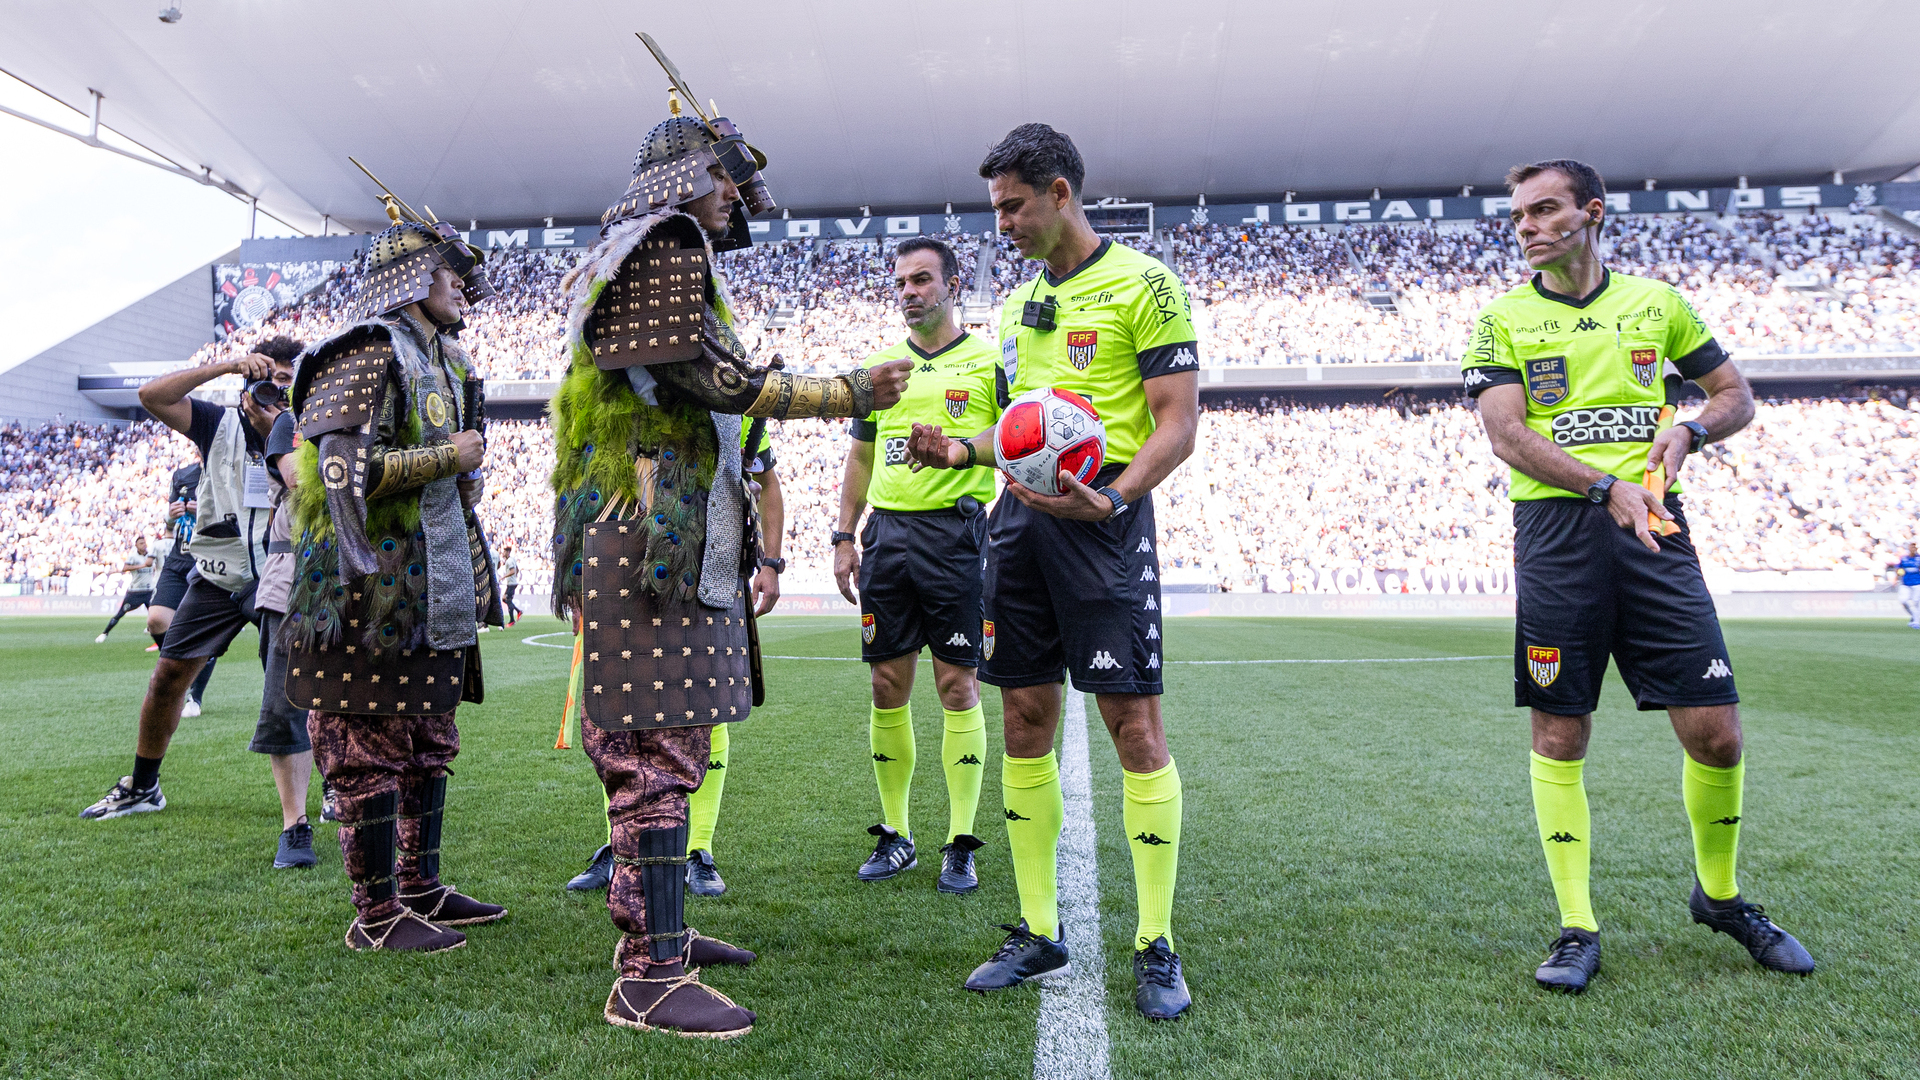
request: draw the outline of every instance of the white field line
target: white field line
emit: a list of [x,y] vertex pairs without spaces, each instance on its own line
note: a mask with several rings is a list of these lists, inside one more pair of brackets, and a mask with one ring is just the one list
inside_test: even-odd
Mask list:
[[1094,822],[1091,809],[1086,696],[1069,685],[1065,692],[1063,755],[1059,765],[1064,803],[1064,822],[1057,855],[1060,921],[1072,960],[1068,974],[1042,980],[1034,1070],[1035,1080],[1107,1080],[1110,1075]]
[[[571,631],[535,635],[521,639],[521,643],[532,646],[563,649],[571,651],[572,647],[571,640],[574,636]],[[567,643],[555,645],[540,639],[553,637],[562,637],[567,639]]]

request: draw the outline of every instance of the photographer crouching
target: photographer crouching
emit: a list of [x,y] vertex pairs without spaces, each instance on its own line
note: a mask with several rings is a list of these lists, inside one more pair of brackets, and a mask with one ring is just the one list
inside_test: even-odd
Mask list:
[[[261,343],[253,353],[235,360],[176,371],[146,384],[139,392],[142,407],[170,428],[187,436],[199,451],[202,469],[195,497],[198,512],[188,551],[194,562],[185,593],[165,634],[140,714],[133,773],[114,784],[105,797],[81,811],[81,818],[98,820],[166,808],[159,782],[160,765],[180,720],[187,688],[210,660],[223,654],[244,625],[258,622],[253,595],[266,559],[274,489],[278,484],[265,463],[268,436],[285,408],[285,391],[293,379],[293,361],[303,349],[299,342],[281,335]],[[222,407],[187,395],[210,380],[231,374],[240,374],[246,383],[238,407]]]

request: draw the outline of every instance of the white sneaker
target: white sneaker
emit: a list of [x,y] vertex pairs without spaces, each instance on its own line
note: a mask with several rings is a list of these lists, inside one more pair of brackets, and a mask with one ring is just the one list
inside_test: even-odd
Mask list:
[[144,791],[135,790],[131,787],[132,777],[124,777],[111,788],[105,797],[81,811],[79,816],[83,819],[94,820],[109,819],[134,813],[159,811],[166,807],[166,801],[157,781],[151,789]]
[[478,632],[483,634],[489,632],[490,628],[486,626],[482,626],[478,628]]
[[184,700],[180,716],[184,719],[200,717],[202,711],[200,703],[195,701],[190,697]]
[[95,644],[105,643],[108,639],[108,635],[105,633],[100,633],[94,640]]

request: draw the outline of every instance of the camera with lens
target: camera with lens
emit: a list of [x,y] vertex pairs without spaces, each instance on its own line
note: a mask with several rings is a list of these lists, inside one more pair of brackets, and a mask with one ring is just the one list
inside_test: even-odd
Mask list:
[[263,408],[285,408],[287,404],[287,390],[270,379],[262,379],[246,383],[244,392],[253,399],[256,404]]
[[1044,332],[1050,332],[1056,329],[1057,305],[1054,298],[1050,296],[1044,302],[1038,302],[1030,300],[1024,303],[1020,320],[1022,325]]

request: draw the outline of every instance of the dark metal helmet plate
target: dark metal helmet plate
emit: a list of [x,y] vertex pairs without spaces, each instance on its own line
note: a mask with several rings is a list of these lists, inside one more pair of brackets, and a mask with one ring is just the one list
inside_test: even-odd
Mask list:
[[434,269],[444,266],[462,278],[462,290],[471,305],[494,295],[482,266],[485,257],[481,251],[460,239],[457,229],[442,221],[431,227],[410,221],[396,223],[375,236],[370,243],[364,266],[364,277],[360,296],[362,317],[381,316],[424,299],[429,295]]
[[603,214],[603,225],[669,208],[682,207],[714,191],[715,183],[708,169],[718,164],[741,190],[741,203],[734,206],[731,226],[724,236],[713,238],[716,252],[749,245],[745,220],[778,208],[758,171],[766,166],[766,156],[750,145],[726,117],[717,117],[710,126],[696,117],[676,116],[657,124],[648,134],[635,160],[633,177],[621,199]]

